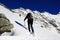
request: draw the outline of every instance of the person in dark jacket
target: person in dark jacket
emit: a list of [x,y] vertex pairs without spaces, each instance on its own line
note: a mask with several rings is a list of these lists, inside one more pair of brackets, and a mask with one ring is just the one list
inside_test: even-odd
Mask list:
[[24,22],[27,18],[28,20],[28,29],[30,33],[32,29],[32,33],[34,33],[33,24],[33,17],[31,13],[28,13],[24,20]]

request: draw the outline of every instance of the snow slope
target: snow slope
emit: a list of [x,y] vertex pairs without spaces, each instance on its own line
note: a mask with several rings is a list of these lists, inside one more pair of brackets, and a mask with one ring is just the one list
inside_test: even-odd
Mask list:
[[[41,12],[33,11],[32,13],[32,11],[28,9],[24,10],[26,9],[22,10],[23,9],[18,10],[18,11],[17,13],[15,9],[15,12],[10,11],[10,10],[5,7],[1,5],[0,6],[0,13],[2,13],[6,15],[6,16],[11,22],[14,26],[14,28],[13,28],[11,33],[6,33],[6,32],[1,35],[0,40],[60,40],[60,35],[59,37],[60,34],[58,32],[57,34],[56,28],[55,28],[44,18],[42,17],[44,16],[40,16],[44,14],[39,15],[41,14],[38,14]],[[27,19],[24,23],[24,19],[26,15],[28,12],[31,12],[33,15],[34,19],[34,24],[33,25],[34,29],[35,33],[34,31],[35,35],[30,34],[28,31],[28,30],[25,29],[21,26],[15,23],[15,21],[17,21],[26,27],[27,27],[27,21],[26,23]],[[12,32],[14,32],[13,36],[10,36]],[[21,15],[22,16],[19,16],[19,12]],[[44,28],[40,27],[43,26]],[[46,26],[48,28],[45,28]],[[34,13],[35,14],[33,14],[33,13]],[[46,17],[46,16],[45,15],[45,17]],[[47,24],[46,25],[46,23],[47,23]]]

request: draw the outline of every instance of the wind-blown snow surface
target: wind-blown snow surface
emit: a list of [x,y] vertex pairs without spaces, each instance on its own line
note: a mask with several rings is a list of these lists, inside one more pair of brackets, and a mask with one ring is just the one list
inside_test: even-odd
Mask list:
[[[47,21],[45,21],[47,20],[43,18],[39,13],[40,12],[34,11],[34,15],[33,12],[32,13],[31,10],[28,9],[24,10],[21,9],[21,10],[17,12],[13,12],[1,5],[0,6],[0,13],[2,13],[6,15],[6,16],[11,22],[14,26],[14,28],[13,28],[11,33],[6,33],[6,32],[1,35],[0,40],[60,40],[60,34],[58,34],[56,28],[55,28]],[[30,34],[28,31],[28,30],[25,29],[21,26],[15,23],[15,21],[17,21],[26,27],[27,27],[27,22],[25,21],[24,23],[24,19],[26,15],[26,13],[29,13],[27,12],[31,12],[33,15],[34,17],[34,21],[33,28],[34,26],[35,35]],[[14,32],[13,36],[10,36],[13,31],[14,31]],[[41,26],[45,27],[47,28],[42,28]],[[21,16],[18,15],[21,14]],[[15,9],[15,11],[16,11],[16,10]],[[43,14],[42,13],[42,15],[43,15]],[[48,16],[48,15],[47,14],[47,16]],[[50,16],[49,15],[49,17],[50,17]],[[55,17],[55,16],[54,15],[54,17]],[[39,18],[40,18],[40,19],[39,20]],[[59,19],[58,20],[59,22]],[[45,24],[46,23],[48,24]]]

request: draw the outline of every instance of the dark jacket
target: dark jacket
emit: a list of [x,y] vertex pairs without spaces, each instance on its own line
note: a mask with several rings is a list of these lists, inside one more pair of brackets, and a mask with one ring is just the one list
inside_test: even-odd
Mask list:
[[24,22],[27,18],[28,19],[28,23],[33,23],[33,17],[31,13],[28,13],[24,20]]

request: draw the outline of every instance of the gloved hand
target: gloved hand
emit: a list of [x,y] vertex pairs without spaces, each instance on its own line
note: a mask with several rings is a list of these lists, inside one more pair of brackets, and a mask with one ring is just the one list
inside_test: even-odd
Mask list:
[[25,19],[24,20],[25,22]]

